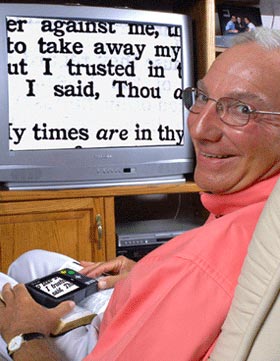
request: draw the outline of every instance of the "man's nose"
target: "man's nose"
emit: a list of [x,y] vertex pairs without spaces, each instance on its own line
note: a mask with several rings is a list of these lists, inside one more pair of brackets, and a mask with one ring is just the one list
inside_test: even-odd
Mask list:
[[188,119],[188,126],[190,134],[193,139],[199,140],[218,141],[221,137],[223,133],[223,124],[218,115],[216,111],[216,103],[212,101],[209,101],[205,108],[198,114],[190,113]]

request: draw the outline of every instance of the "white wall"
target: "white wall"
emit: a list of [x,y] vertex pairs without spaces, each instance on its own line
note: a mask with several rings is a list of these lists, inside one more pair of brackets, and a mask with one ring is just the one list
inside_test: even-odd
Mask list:
[[263,26],[271,28],[280,29],[280,1],[278,0],[260,0],[260,9],[262,17]]

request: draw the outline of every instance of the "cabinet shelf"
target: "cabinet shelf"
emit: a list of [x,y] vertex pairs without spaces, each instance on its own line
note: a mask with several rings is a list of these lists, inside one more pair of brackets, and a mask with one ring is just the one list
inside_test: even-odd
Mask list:
[[16,190],[11,191],[7,190],[0,191],[0,207],[2,202],[12,202],[37,200],[60,199],[74,198],[95,197],[110,197],[130,195],[145,194],[175,193],[197,192],[200,190],[195,183],[191,181],[186,182],[166,184],[138,185],[106,187],[86,188],[82,189],[60,190],[32,190],[28,191]]

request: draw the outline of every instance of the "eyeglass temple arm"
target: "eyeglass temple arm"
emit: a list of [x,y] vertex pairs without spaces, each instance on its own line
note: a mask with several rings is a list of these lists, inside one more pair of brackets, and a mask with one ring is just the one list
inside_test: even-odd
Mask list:
[[280,115],[280,112],[265,111],[260,111],[256,110],[251,113],[260,114],[267,114],[276,115]]

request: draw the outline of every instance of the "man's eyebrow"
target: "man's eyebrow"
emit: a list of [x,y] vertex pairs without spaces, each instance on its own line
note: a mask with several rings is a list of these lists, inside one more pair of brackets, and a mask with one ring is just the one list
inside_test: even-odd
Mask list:
[[243,101],[254,101],[262,104],[266,104],[266,101],[260,96],[254,93],[247,92],[241,91],[232,91],[225,96],[228,97],[236,99]]
[[207,92],[206,89],[206,87],[203,81],[204,80],[198,80],[197,83],[197,88],[203,91]]
[[[248,102],[252,101],[256,101],[262,104],[266,104],[267,102],[260,96],[254,93],[247,92],[243,91],[234,91],[234,90],[223,96],[227,97],[237,99],[244,102],[248,101]],[[206,93],[207,95],[208,93],[207,88],[203,80],[198,80],[197,83],[197,88]]]

